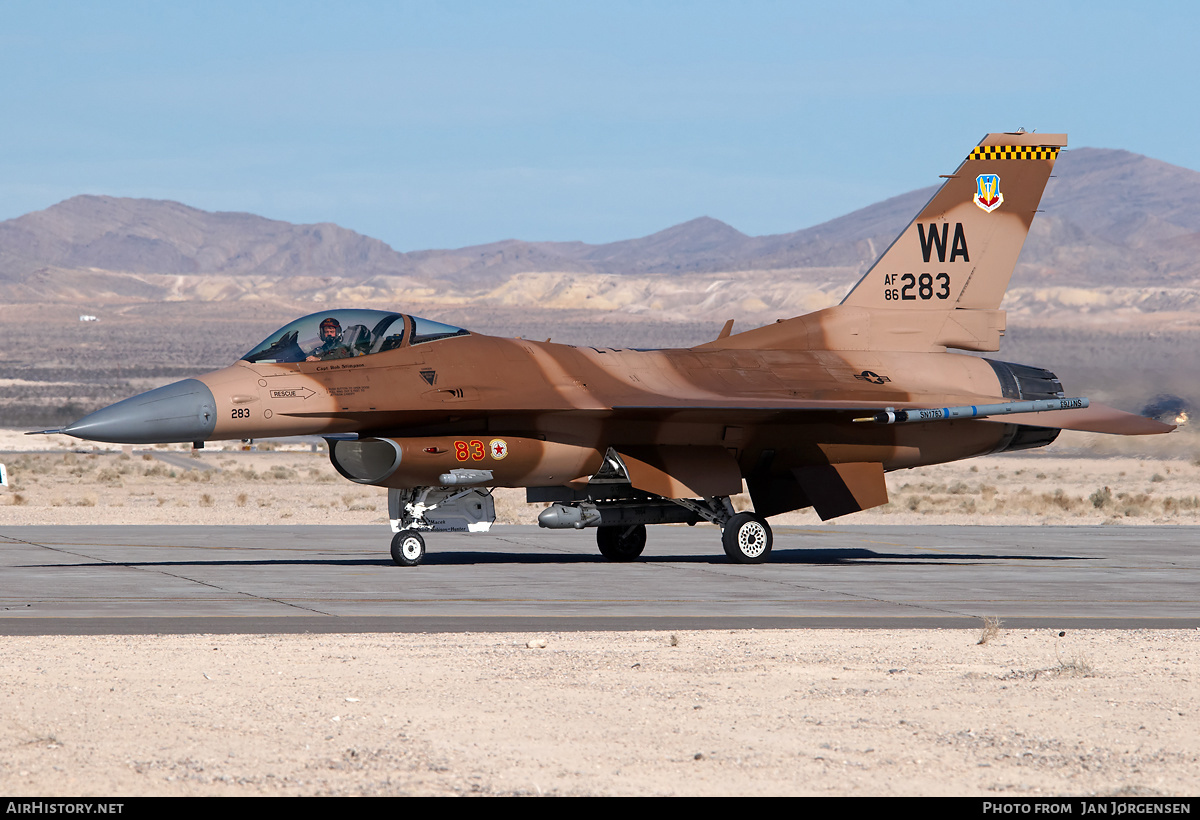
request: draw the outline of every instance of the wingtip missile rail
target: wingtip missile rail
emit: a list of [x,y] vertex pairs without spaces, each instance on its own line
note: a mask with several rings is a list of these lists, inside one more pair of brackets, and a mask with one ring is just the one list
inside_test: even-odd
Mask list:
[[1089,400],[1084,397],[1072,397],[1026,401],[938,408],[900,410],[888,409],[866,417],[856,418],[852,421],[860,423],[872,422],[883,425],[924,422],[932,422],[971,418],[982,418],[1001,415],[1009,415],[1071,409],[1081,409],[1089,407]]

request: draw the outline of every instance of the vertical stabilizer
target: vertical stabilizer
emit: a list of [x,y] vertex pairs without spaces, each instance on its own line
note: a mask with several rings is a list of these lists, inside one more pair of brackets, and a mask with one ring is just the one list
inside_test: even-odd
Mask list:
[[849,307],[944,311],[948,309],[991,311],[998,310],[1059,150],[1066,145],[1066,134],[989,133],[946,181],[930,201],[844,299],[841,305]]

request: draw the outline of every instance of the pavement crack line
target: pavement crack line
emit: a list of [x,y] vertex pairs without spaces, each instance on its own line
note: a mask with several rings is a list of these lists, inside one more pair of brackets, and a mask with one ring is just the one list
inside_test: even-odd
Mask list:
[[[901,602],[879,597],[828,589],[775,578],[754,578],[750,576],[734,574],[717,568],[678,563],[656,562],[641,562],[647,569],[699,572],[771,584],[787,588],[844,597],[849,600],[856,600],[893,606],[970,618],[981,618],[984,616],[923,604]],[[504,536],[497,539],[527,548],[533,547],[566,554],[577,555],[581,553],[564,548],[549,548],[542,545],[529,544],[513,536]]]
[[833,596],[840,596],[847,599],[888,605],[964,617],[977,618],[981,616],[924,604],[920,604],[897,601],[879,597],[828,589],[809,584],[803,584],[776,578],[761,578],[724,572],[714,568],[664,564],[660,568],[683,571],[690,570],[728,577],[733,577],[743,580],[751,580],[761,583]]
[[159,568],[152,569],[127,562],[114,561],[89,555],[85,553],[56,547],[0,534],[0,538],[4,538],[10,543],[19,543],[44,549],[61,554],[113,566],[118,566],[138,571],[154,572],[163,576],[187,582],[232,595],[241,596],[253,600],[269,602],[324,616],[336,617],[333,613],[327,612],[292,602],[268,596],[257,595],[241,590],[231,589],[209,582]]

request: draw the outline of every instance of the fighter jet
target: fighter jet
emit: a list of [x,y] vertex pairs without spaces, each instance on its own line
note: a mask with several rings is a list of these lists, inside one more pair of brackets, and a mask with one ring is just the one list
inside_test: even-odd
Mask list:
[[[647,524],[712,522],[720,528],[723,551],[736,563],[762,563],[772,551],[771,516],[811,506],[825,520],[887,503],[886,472],[1049,445],[1063,429],[1134,435],[1168,432],[1168,425],[1069,396],[1050,370],[960,353],[997,351],[1006,326],[1001,301],[1065,135],[1017,132],[987,134],[838,306],[734,334],[731,321],[709,342],[687,349],[613,349],[494,337],[400,312],[358,309],[326,310],[296,320],[272,334],[230,367],[143,393],[86,416],[60,431],[86,440],[136,444],[225,440],[317,434],[326,437],[332,466],[349,481],[388,488],[392,560],[408,567],[422,562],[428,531],[487,531],[495,518],[492,487],[525,488],[528,501],[547,504],[537,519],[546,528],[595,528],[600,553],[614,561],[633,561],[644,551]],[[754,509],[739,511],[730,502],[745,486]]]

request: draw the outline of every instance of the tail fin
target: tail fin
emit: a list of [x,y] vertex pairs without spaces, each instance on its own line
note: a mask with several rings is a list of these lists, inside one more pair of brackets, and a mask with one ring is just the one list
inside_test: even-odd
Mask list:
[[1066,134],[989,133],[959,166],[929,202],[843,300],[843,307],[943,310],[951,309],[990,311],[998,310],[1060,148],[1066,145]]

